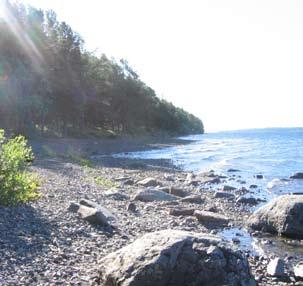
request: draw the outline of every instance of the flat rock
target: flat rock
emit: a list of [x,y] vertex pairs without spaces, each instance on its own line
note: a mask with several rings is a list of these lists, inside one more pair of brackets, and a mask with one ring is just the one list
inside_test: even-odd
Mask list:
[[229,222],[229,218],[226,217],[226,216],[208,211],[200,211],[196,210],[194,213],[194,216],[201,222],[209,223],[207,222],[214,223],[222,224],[224,225],[228,223]]
[[272,233],[276,233],[279,235],[283,235],[294,238],[303,238],[303,195],[284,195],[274,199],[270,202],[260,208],[252,214],[248,221],[248,224],[252,229]]
[[108,286],[182,286],[186,285],[197,286],[204,285],[211,286],[232,285],[236,286],[247,285],[252,279],[247,259],[241,254],[218,244],[222,241],[218,238],[207,234],[175,230],[164,230],[147,234],[121,249],[106,256],[99,262],[100,268],[98,281],[99,285]]
[[174,196],[183,197],[181,198],[188,196],[189,193],[181,188],[176,187],[172,187],[170,188],[169,189],[169,194],[176,195]]
[[143,202],[162,201],[173,201],[178,199],[179,198],[175,196],[159,190],[148,188],[150,189],[140,190],[135,194],[133,200],[138,200]]
[[138,182],[137,181],[137,185],[147,187],[154,187],[162,184],[157,180],[155,178],[149,177],[150,178],[146,178]]
[[226,171],[228,172],[240,172],[240,170],[231,168]]
[[168,215],[179,216],[192,216],[194,213],[195,209],[193,208],[172,208],[170,209],[169,209],[168,213],[170,214]]
[[201,196],[199,195],[193,195],[185,197],[181,199],[180,198],[180,202],[185,202],[190,203],[199,204],[203,203],[203,200]]
[[223,186],[223,191],[231,191],[236,190],[236,188],[232,186],[226,185]]
[[117,190],[107,190],[109,191],[105,191],[104,194],[105,196],[113,199],[119,201],[129,200],[130,199],[128,195],[124,194],[121,191]]
[[222,191],[217,191],[216,193],[215,191],[215,195],[214,193],[215,198],[219,198],[234,199],[235,197],[235,195],[234,194]]
[[271,260],[267,266],[267,272],[270,276],[279,277],[283,277],[285,274],[285,263],[282,259],[278,258],[275,258]]
[[256,205],[258,204],[258,200],[257,199],[253,197],[248,197],[242,196],[238,198],[236,202],[238,203],[252,205]]
[[213,176],[209,177],[204,177],[200,180],[201,184],[218,184],[222,181],[221,180],[219,176]]
[[183,189],[178,187],[162,187],[158,188],[158,190],[174,195],[180,197],[185,197],[189,195],[189,193]]

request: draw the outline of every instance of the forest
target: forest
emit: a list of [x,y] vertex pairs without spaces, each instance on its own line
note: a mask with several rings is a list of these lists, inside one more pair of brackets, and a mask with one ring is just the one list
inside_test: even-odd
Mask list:
[[18,3],[5,0],[3,16],[0,20],[0,127],[14,134],[50,136],[75,136],[89,134],[102,134],[109,131],[115,134],[152,134],[156,133],[181,134],[187,134],[204,133],[203,121],[193,115],[165,100],[157,97],[156,92],[142,81],[139,76],[126,60],[118,60],[110,58],[103,54],[99,56],[85,49],[83,39],[67,23],[59,21],[54,11],[44,11]]

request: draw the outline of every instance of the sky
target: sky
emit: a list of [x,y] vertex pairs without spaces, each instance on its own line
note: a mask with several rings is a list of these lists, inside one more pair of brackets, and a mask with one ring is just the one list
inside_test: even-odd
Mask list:
[[86,48],[119,59],[124,57],[139,74],[142,80],[154,89],[159,97],[166,99],[194,114],[203,120],[206,131],[230,130],[237,129],[273,127],[303,127],[302,99],[303,95],[303,1],[297,0],[208,0],[152,0],[88,0],[84,1],[64,0],[28,0],[21,1],[43,9],[52,9],[57,13],[59,20],[65,21],[82,36],[86,43]]

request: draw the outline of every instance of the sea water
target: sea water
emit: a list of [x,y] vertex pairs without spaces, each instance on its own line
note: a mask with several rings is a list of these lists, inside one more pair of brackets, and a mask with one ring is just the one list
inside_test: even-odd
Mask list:
[[[296,172],[303,172],[303,128],[268,128],[264,129],[258,129],[209,133],[184,137],[181,139],[193,141],[190,143],[166,148],[140,152],[121,153],[114,156],[123,157],[149,159],[169,159],[173,164],[186,171],[199,172],[213,170],[221,174],[227,174],[229,169],[236,169],[240,171],[236,173],[248,184],[257,184],[264,193],[276,195],[287,193],[303,193],[303,180],[289,180],[290,176]],[[256,175],[263,175],[263,180],[256,179]]]
[[[290,179],[291,175],[297,172],[303,172],[303,128],[268,128],[266,129],[261,129],[221,132],[203,134],[184,137],[182,139],[187,140],[191,140],[191,143],[172,147],[141,152],[122,153],[114,155],[117,157],[126,157],[140,159],[168,159],[175,165],[183,170],[196,173],[213,170],[217,173],[232,176],[238,178],[227,183],[236,187],[242,186],[238,181],[245,181],[244,186],[248,188],[252,184],[258,185],[257,189],[251,189],[255,196],[267,201],[276,196],[289,193],[303,193],[303,180],[294,179]],[[231,241],[233,237],[239,234],[240,244],[236,247],[249,250],[253,253],[274,253],[279,256],[294,255],[303,255],[303,248],[288,244],[282,239],[270,237],[273,243],[267,246],[262,244],[259,240],[251,237],[247,230],[235,228],[233,229],[225,229],[219,235],[226,240]],[[255,175],[262,175],[263,179],[258,179]],[[214,189],[223,187],[219,185],[211,187]],[[239,170],[236,172],[227,172],[231,169]],[[256,207],[261,207],[262,203]]]

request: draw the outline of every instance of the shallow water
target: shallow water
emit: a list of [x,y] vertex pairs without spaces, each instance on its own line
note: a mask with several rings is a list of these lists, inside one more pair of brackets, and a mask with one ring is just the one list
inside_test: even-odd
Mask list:
[[[252,189],[254,196],[267,201],[278,195],[289,193],[303,193],[303,180],[293,180],[288,178],[295,172],[303,172],[303,128],[272,128],[270,129],[261,129],[212,133],[201,135],[188,136],[182,138],[193,140],[193,143],[161,149],[147,151],[115,154],[114,156],[140,159],[169,159],[175,165],[186,171],[200,172],[213,170],[217,173],[232,176],[234,180],[228,181],[228,185],[239,187],[244,186],[248,188],[251,184],[257,185],[257,189]],[[235,248],[249,251],[252,255],[274,254],[281,257],[292,256],[303,256],[303,244],[272,236],[264,237],[260,239],[252,237],[245,229],[231,228],[217,234],[227,241],[232,242],[233,238],[237,238],[239,242],[233,244]],[[256,179],[257,174],[264,175],[263,179]],[[228,169],[236,169],[240,171],[229,173]],[[212,186],[212,189],[221,188],[222,185]],[[241,184],[241,180],[247,183]],[[260,207],[261,203],[256,208]]]
[[[294,240],[283,237],[279,237],[267,234],[263,235],[262,238],[258,238],[251,236],[249,232],[243,228],[228,228],[230,229],[225,229],[218,233],[219,236],[226,241],[231,243],[235,249],[239,249],[248,252],[252,255],[266,255],[264,256],[274,255],[283,258],[291,256],[294,257],[303,257],[303,245],[302,241],[298,240]],[[233,240],[236,238],[238,241],[235,243]]]
[[[233,174],[241,177],[248,185],[252,184],[256,184],[260,187],[256,190],[260,196],[264,195],[266,197],[287,193],[303,193],[303,180],[287,180],[292,174],[299,171],[303,171],[303,128],[272,128],[268,129],[260,129],[237,131],[221,132],[183,137],[183,139],[188,139],[193,140],[193,143],[161,149],[140,152],[122,153],[113,155],[117,157],[123,157],[149,159],[170,159],[172,163],[186,171],[202,172],[212,169],[221,174],[226,174],[229,168],[238,169],[241,171]],[[254,177],[258,174],[262,174],[264,178],[259,180]],[[235,180],[231,185],[239,186]]]

